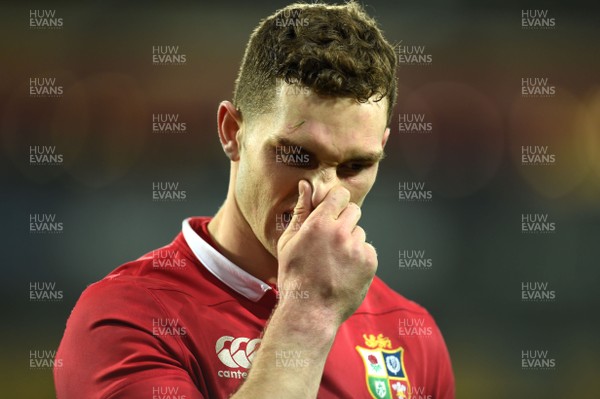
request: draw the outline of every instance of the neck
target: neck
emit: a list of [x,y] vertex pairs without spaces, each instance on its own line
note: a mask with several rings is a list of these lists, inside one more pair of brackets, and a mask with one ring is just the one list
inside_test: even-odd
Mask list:
[[242,269],[259,279],[268,283],[276,284],[278,264],[276,259],[262,244],[256,237],[247,221],[241,213],[233,195],[230,193],[222,206],[208,225],[208,230],[213,240],[222,254]]

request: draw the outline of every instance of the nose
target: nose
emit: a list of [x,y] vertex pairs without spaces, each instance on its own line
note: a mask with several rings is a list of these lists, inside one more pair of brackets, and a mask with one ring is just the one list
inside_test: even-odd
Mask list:
[[337,175],[335,167],[328,167],[326,168],[320,168],[314,171],[312,175],[307,178],[312,186],[313,193],[312,198],[312,203],[313,209],[323,201],[329,190],[340,183],[340,181]]

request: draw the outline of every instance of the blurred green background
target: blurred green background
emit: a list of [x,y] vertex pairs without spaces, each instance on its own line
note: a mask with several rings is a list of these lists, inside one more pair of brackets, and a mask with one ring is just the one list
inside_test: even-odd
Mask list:
[[[399,73],[399,102],[391,127],[392,133],[377,183],[365,203],[362,223],[380,255],[379,276],[397,291],[430,309],[443,331],[453,360],[459,398],[597,398],[600,391],[599,291],[600,261],[600,65],[598,9],[585,2],[367,1],[365,9],[379,21],[388,39],[395,44],[421,46],[433,57],[429,65],[400,66]],[[281,1],[231,1],[208,5],[200,2],[86,2],[6,2],[0,4],[0,93],[2,248],[1,398],[54,398],[51,370],[30,370],[29,351],[57,349],[68,316],[82,290],[121,264],[168,242],[179,232],[181,220],[187,216],[215,214],[226,193],[229,167],[218,142],[215,123],[218,101],[231,98],[234,81],[248,36],[259,20],[288,3]],[[519,154],[523,145],[548,145],[558,161],[550,166],[522,166]],[[50,212],[65,224],[62,234],[29,234],[29,214]],[[544,213],[558,226],[554,234],[522,234],[520,221],[523,213]],[[188,194],[184,202],[152,202],[152,181],[176,181]],[[28,91],[31,77],[54,77],[65,90],[59,98],[31,98]],[[521,282],[545,282],[557,293],[555,302],[521,302]],[[425,135],[399,132],[398,113],[425,113],[434,128]],[[521,97],[521,78],[547,78],[556,89],[554,97],[533,99]],[[554,370],[521,370],[521,350],[547,350],[556,363]],[[29,302],[29,282],[54,282],[65,295],[60,302]],[[152,114],[174,113],[188,126],[185,134],[152,133]],[[29,147],[54,145],[65,161],[59,166],[30,166]],[[421,182],[433,193],[431,202],[399,202],[398,182]],[[186,57],[185,65],[152,65],[152,47],[175,44]],[[521,29],[521,10],[547,10],[556,23],[555,29]],[[29,10],[54,10],[65,24],[61,29],[29,29]],[[426,270],[402,270],[398,263],[401,250],[424,250],[433,265]]]

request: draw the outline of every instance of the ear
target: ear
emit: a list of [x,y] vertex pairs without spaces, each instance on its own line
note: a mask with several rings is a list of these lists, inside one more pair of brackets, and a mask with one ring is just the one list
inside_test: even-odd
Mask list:
[[219,105],[217,114],[218,130],[219,137],[223,150],[230,160],[235,162],[239,160],[239,156],[241,144],[238,140],[238,133],[241,127],[242,121],[241,113],[235,108],[231,102],[227,101],[222,101]]
[[385,148],[387,142],[389,137],[390,132],[390,128],[388,126],[385,131],[382,140],[382,147]]

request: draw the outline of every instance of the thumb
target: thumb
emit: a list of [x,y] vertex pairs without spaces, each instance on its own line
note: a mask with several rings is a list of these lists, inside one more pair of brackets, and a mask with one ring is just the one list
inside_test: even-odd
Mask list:
[[298,184],[299,197],[296,205],[294,209],[292,218],[286,229],[279,240],[284,244],[297,232],[308,217],[312,211],[312,187],[306,180],[300,180]]
[[304,180],[300,180],[298,184],[299,194],[298,201],[295,208],[294,208],[292,220],[288,226],[288,229],[298,230],[310,214],[312,211],[312,187],[308,182]]

